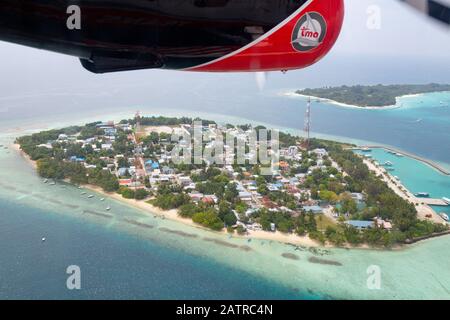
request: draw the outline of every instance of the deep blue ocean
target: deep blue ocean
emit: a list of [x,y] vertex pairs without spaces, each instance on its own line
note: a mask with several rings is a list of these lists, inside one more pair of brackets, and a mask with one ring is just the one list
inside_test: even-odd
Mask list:
[[[235,269],[230,268],[206,258],[193,255],[125,233],[117,231],[93,224],[88,224],[76,218],[64,216],[1,199],[0,216],[1,251],[0,276],[0,299],[200,299],[295,299],[302,298],[311,299],[315,297],[303,295],[283,286]],[[78,265],[81,270],[81,290],[67,290],[66,285],[66,268],[70,265]],[[47,237],[45,242],[40,241],[43,234]]]

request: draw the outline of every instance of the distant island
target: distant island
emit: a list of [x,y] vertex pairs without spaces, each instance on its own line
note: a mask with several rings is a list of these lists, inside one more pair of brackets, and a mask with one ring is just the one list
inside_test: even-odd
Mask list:
[[383,85],[365,86],[361,85],[353,86],[328,87],[311,89],[305,89],[296,91],[297,94],[330,100],[344,104],[359,107],[384,107],[396,105],[396,98],[403,96],[427,93],[450,91],[450,84],[433,84],[417,85]]

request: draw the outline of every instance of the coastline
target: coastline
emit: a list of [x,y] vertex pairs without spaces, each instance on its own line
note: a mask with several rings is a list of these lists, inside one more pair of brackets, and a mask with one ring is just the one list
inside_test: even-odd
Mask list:
[[409,98],[422,96],[424,94],[410,94],[396,97],[396,101],[397,101],[395,105],[383,106],[366,106],[366,107],[348,104],[325,98],[318,97],[305,95],[294,92],[286,92],[281,95],[289,97],[300,97],[305,99],[311,98],[313,100],[318,100],[321,102],[340,107],[347,108],[363,110],[389,110],[398,109],[402,107],[398,105],[398,100],[402,98]]
[[[164,210],[152,205],[143,200],[125,199],[119,194],[106,192],[99,187],[89,184],[87,185],[83,185],[82,187],[121,202],[145,212],[146,214],[155,215],[174,221],[213,233],[224,235],[228,235],[227,230],[217,231],[211,230],[195,223],[191,219],[180,217],[178,214],[178,210],[174,209],[170,210]],[[250,229],[246,235],[233,234],[233,237],[245,239],[255,239],[271,241],[309,247],[334,247],[332,246],[323,246],[308,237],[301,237],[294,234],[284,234],[278,231],[273,233],[265,231],[251,231]]]
[[[320,248],[362,249],[380,251],[378,250],[387,251],[400,250],[405,249],[414,244],[428,239],[429,238],[417,239],[412,239],[411,243],[397,244],[389,248],[368,246],[368,244],[363,244],[356,246],[348,244],[337,246],[329,244],[324,245],[306,236],[301,237],[293,233],[287,234],[277,231],[275,232],[248,230],[246,234],[242,235],[235,233],[231,236],[238,238],[250,240],[255,239],[273,241],[290,245],[299,246]],[[224,236],[230,235],[225,229],[221,231],[214,231],[197,224],[190,219],[182,217],[178,215],[178,210],[174,209],[170,210],[164,210],[152,205],[145,200],[125,199],[119,194],[106,192],[99,187],[91,184],[87,184],[80,186],[82,187],[133,207],[150,215],[154,215],[195,228]],[[36,161],[31,160],[25,152],[21,150],[20,145],[13,142],[10,147],[16,151],[31,165],[34,170],[37,170],[37,166]],[[424,206],[421,211],[420,216],[429,213],[433,213],[433,216],[438,216],[430,206]],[[448,235],[446,232],[445,234],[433,235],[433,237]],[[368,162],[370,168],[375,167],[372,163]]]
[[[168,210],[163,210],[148,203],[144,200],[125,199],[119,194],[106,192],[99,187],[91,184],[87,184],[81,186],[81,187],[126,204],[139,210],[144,212],[149,215],[156,215],[172,221],[174,221],[213,233],[220,234],[224,236],[228,234],[226,230],[218,232],[206,228],[193,222],[191,219],[180,217],[176,209]],[[255,239],[279,242],[299,246],[332,248],[335,246],[327,245],[324,246],[313,240],[308,237],[301,237],[294,234],[284,234],[278,231],[277,232],[257,231],[248,230],[246,235],[233,234],[233,237],[245,239]],[[23,152],[18,144],[13,143],[11,146],[15,151],[19,153],[24,160],[31,165],[35,171],[37,168],[36,161],[31,160],[28,155]],[[370,248],[364,245],[358,247],[346,246],[346,248]]]

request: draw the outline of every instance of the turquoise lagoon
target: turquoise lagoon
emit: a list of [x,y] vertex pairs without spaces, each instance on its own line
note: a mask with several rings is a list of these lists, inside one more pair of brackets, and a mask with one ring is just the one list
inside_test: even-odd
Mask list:
[[[386,150],[381,148],[374,148],[370,153],[366,152],[356,152],[360,154],[371,155],[373,159],[380,163],[382,165],[386,162],[390,162],[394,165],[385,168],[392,168],[389,172],[392,176],[397,176],[405,187],[414,194],[417,193],[424,192],[429,193],[431,198],[441,199],[442,197],[450,198],[450,176],[442,173],[428,165],[418,160],[405,156],[400,156],[390,153]],[[445,206],[432,206],[437,213],[445,213],[450,214],[450,205]]]

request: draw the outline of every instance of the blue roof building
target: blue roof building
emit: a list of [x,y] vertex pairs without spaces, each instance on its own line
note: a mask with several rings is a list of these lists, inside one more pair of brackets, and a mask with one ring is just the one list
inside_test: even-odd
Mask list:
[[159,167],[160,167],[158,162],[153,162],[151,166],[153,170],[154,169],[159,169]]
[[346,222],[346,223],[356,228],[362,230],[360,229],[365,229],[372,228],[374,223],[373,221],[352,220],[351,220],[347,221]]
[[124,168],[119,168],[118,171],[117,170],[119,176],[126,176],[128,172],[128,168],[122,167]]
[[86,159],[83,157],[72,156],[71,158],[70,156],[70,161],[75,162],[84,162]]
[[319,214],[323,213],[323,209],[319,206],[303,206],[303,208],[307,213],[311,212],[315,214]]

